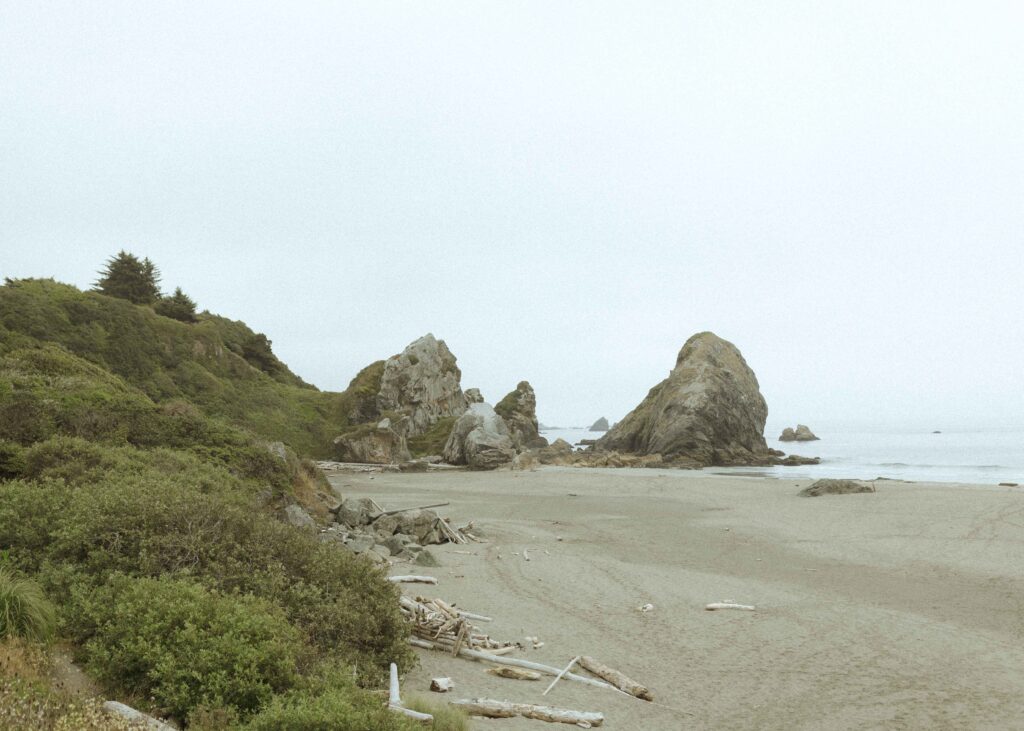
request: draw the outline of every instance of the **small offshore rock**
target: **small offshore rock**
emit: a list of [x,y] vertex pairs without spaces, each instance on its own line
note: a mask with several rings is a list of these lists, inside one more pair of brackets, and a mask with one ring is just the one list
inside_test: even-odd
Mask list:
[[835,479],[820,479],[808,487],[800,491],[799,496],[808,497],[822,496],[828,494],[836,495],[862,493],[874,493],[875,489],[873,485],[863,483],[855,480]]
[[608,420],[604,417],[601,417],[590,426],[589,431],[594,432],[607,432],[610,428]]
[[798,424],[795,430],[789,427],[785,428],[779,438],[779,441],[787,442],[794,441],[814,441],[819,439],[806,425]]

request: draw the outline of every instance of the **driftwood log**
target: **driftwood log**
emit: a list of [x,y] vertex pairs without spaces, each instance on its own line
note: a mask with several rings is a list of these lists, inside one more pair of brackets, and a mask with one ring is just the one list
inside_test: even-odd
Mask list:
[[494,718],[508,718],[521,716],[532,719],[576,725],[585,728],[600,727],[605,719],[601,713],[576,711],[551,707],[484,699],[466,699],[450,702],[453,706],[461,708],[472,715]]
[[420,722],[433,724],[433,716],[429,714],[421,713],[404,707],[401,701],[397,665],[391,662],[390,667],[389,700],[388,708],[393,711],[409,717]]
[[420,583],[437,585],[438,581],[436,577],[417,575],[397,575],[395,576],[386,577],[388,581],[394,583]]
[[580,656],[578,660],[581,667],[607,681],[621,690],[643,700],[653,701],[653,695],[649,689],[624,675],[620,672],[607,666],[588,656]]
[[[484,652],[463,647],[459,652],[459,656],[489,662],[498,665],[504,665],[523,668],[554,676],[560,673],[560,669],[521,659],[501,657],[488,652]],[[567,679],[597,687],[620,691],[615,686],[603,681],[567,672],[563,677]],[[412,646],[445,652],[451,652],[451,646],[418,638],[412,636],[408,641]]]
[[728,602],[723,602],[719,603],[711,603],[706,605],[705,609],[709,611],[720,610],[732,610],[755,611],[756,607],[751,605],[746,605]]
[[444,502],[442,503],[425,505],[421,506],[416,506],[407,508],[391,510],[381,512],[380,517],[398,514],[405,512],[408,512],[416,510],[422,510],[446,506],[450,505],[450,502]]
[[486,672],[501,677],[511,679],[536,681],[541,679],[541,673],[534,671],[508,666],[499,666],[488,669]]

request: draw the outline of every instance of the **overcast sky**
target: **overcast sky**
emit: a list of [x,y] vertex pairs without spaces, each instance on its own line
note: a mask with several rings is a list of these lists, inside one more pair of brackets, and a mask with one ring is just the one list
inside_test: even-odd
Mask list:
[[204,308],[245,322],[270,336],[277,354],[303,377],[324,389],[343,389],[361,366],[394,353],[427,331],[445,339],[460,361],[464,387],[478,386],[492,403],[525,378],[537,389],[540,420],[563,425],[624,416],[669,371],[684,340],[705,329],[736,343],[757,375],[770,408],[769,431],[785,423],[935,426],[1024,425],[1024,10],[1019,2],[550,2],[16,2],[0,0],[0,275],[49,276],[87,288],[105,259],[122,247],[159,264],[167,290],[180,285]]

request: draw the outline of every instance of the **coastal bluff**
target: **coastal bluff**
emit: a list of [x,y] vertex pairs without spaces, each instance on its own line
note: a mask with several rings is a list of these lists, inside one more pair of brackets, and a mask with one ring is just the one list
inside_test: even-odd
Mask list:
[[636,408],[597,441],[595,449],[645,455],[660,454],[665,463],[692,467],[761,464],[772,461],[763,435],[768,410],[756,377],[736,346],[711,332],[701,332],[689,338],[683,346],[668,377],[654,387]]

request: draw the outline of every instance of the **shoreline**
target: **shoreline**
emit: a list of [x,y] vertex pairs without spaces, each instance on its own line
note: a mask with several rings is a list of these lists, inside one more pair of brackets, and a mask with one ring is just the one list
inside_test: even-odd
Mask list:
[[[438,586],[403,586],[408,596],[441,597],[463,609],[495,618],[481,629],[500,641],[537,636],[545,645],[514,655],[561,668],[576,654],[591,655],[651,688],[659,705],[564,681],[545,697],[546,682],[514,681],[488,675],[484,664],[429,651],[417,651],[422,665],[403,680],[403,694],[425,693],[431,677],[450,676],[456,683],[448,698],[486,697],[605,713],[608,729],[755,728],[1006,728],[1008,719],[1024,719],[1024,577],[1024,500],[1013,487],[880,481],[872,494],[799,498],[795,494],[812,480],[711,474],[676,470],[543,467],[531,472],[340,473],[330,479],[346,496],[375,498],[388,508],[450,500],[443,514],[459,525],[472,521],[487,536],[485,544],[431,546],[443,566],[429,570],[397,562],[390,573],[425,573],[438,577]],[[535,720],[473,721],[473,728],[538,729]],[[756,605],[755,612],[706,612],[703,606],[721,600]],[[655,605],[649,613],[636,610],[646,602]]]

